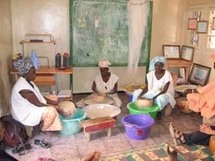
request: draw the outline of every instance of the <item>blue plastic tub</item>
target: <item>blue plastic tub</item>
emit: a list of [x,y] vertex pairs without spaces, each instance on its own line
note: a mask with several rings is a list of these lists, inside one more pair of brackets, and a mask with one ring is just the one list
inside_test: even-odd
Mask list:
[[126,136],[131,139],[138,140],[142,140],[146,139],[149,135],[151,126],[154,124],[154,119],[150,116],[146,114],[137,114],[133,115],[129,114],[122,118],[122,123],[124,124],[126,133]]
[[77,109],[74,115],[67,117],[60,115],[60,119],[62,123],[63,128],[60,132],[60,134],[70,136],[68,135],[73,135],[79,133],[81,130],[80,125],[80,121],[85,119],[86,117],[86,113],[81,109]]

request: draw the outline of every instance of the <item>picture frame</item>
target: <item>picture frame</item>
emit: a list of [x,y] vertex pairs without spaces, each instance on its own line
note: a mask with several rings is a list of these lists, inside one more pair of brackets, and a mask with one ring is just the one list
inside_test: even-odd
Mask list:
[[163,51],[163,56],[167,59],[180,59],[180,45],[162,45]]
[[198,21],[197,24],[197,33],[207,33],[208,31],[208,21]]
[[188,30],[196,30],[197,28],[197,18],[188,18]]
[[205,86],[208,81],[211,69],[210,67],[204,66],[199,64],[193,63],[192,69],[189,77],[188,81],[193,84],[198,85]]
[[194,47],[183,45],[182,44],[181,55],[181,59],[192,62],[193,61],[194,53]]

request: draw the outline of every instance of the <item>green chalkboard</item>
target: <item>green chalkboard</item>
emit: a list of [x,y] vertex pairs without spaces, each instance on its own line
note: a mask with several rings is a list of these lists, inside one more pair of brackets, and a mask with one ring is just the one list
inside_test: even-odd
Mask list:
[[73,66],[96,66],[99,60],[104,59],[109,59],[112,64],[119,65],[126,65],[128,58],[128,40],[127,7],[127,3],[117,2],[112,2],[86,1],[82,1],[78,0],[73,2],[72,17],[72,25],[73,33],[72,31],[73,41],[72,45],[73,47]]
[[[70,0],[70,23],[71,39],[70,43],[72,59],[72,63],[74,67],[84,67],[97,66],[98,61],[102,59],[107,59],[111,61],[112,66],[126,66],[128,63],[129,42],[128,31],[128,13],[127,0],[117,0],[113,1],[109,0]],[[146,30],[146,37],[143,43],[142,49],[144,53],[140,60],[140,64],[145,64],[147,61],[149,53],[148,31],[149,27]]]

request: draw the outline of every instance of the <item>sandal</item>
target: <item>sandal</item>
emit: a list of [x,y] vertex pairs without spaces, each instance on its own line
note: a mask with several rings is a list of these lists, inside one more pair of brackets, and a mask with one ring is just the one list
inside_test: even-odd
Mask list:
[[20,143],[13,149],[12,150],[13,155],[15,153],[19,153],[17,154],[22,155],[27,154],[27,151],[25,150],[28,150],[32,148],[31,145],[32,144],[25,144],[24,146]]
[[169,126],[169,131],[173,139],[175,145],[180,145],[184,143],[185,143],[185,141],[182,133],[176,129],[175,128],[172,122],[171,122]]
[[34,144],[37,145],[39,145],[44,148],[50,148],[51,146],[47,141],[43,140],[36,139],[35,141],[34,139]]

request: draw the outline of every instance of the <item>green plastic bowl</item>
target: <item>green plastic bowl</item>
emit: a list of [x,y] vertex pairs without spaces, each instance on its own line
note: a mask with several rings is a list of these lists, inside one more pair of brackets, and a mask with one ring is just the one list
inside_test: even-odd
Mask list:
[[132,102],[131,102],[127,104],[127,108],[129,109],[130,114],[148,114],[153,118],[155,119],[157,116],[157,114],[159,110],[159,108],[157,104],[152,105],[154,106],[145,107],[142,109],[141,110],[139,109],[138,108],[136,104],[136,101]]

